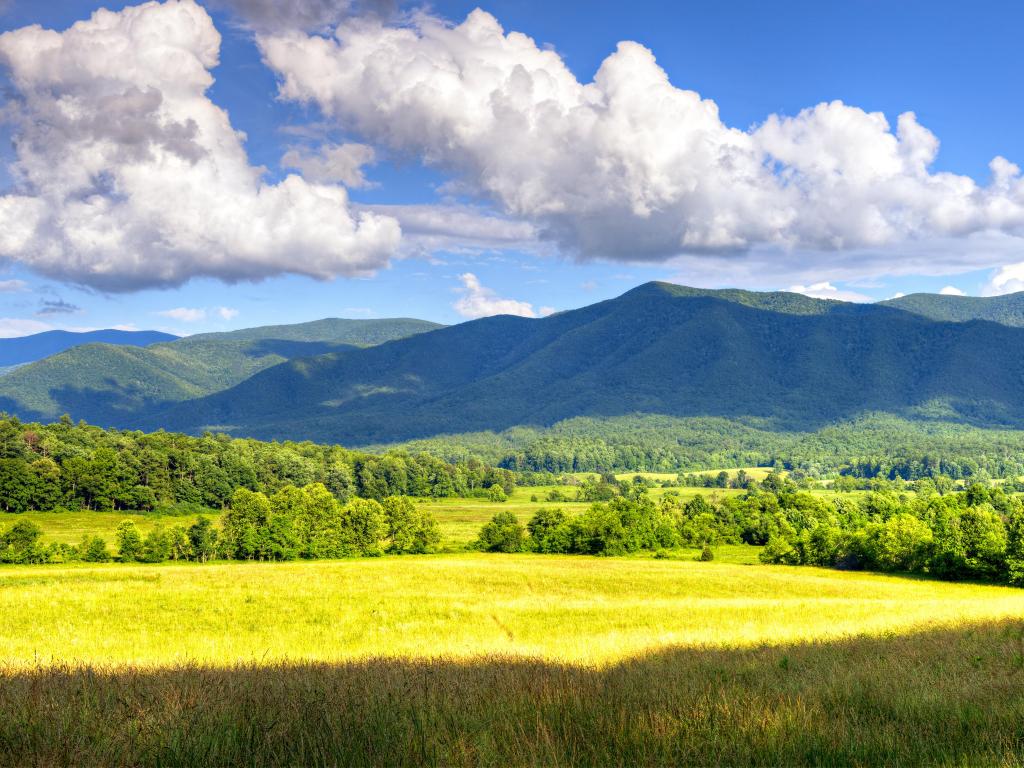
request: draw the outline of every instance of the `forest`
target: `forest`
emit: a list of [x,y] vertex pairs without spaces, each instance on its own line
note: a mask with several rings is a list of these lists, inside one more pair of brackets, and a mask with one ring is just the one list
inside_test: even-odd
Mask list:
[[988,483],[973,483],[964,490],[940,493],[932,480],[916,482],[913,495],[889,490],[857,495],[838,494],[831,500],[805,492],[781,473],[772,473],[762,482],[750,481],[746,493],[718,500],[699,495],[683,502],[678,493],[669,490],[658,503],[649,497],[642,477],[633,484],[622,483],[618,494],[608,501],[595,503],[584,512],[573,515],[556,508],[540,508],[524,526],[512,515],[501,511],[482,528],[475,546],[483,551],[605,555],[624,555],[647,551],[663,557],[679,547],[703,547],[702,559],[712,559],[715,545],[742,543],[763,546],[759,556],[763,563],[833,567],[841,569],[928,574],[942,579],[986,581],[1024,585],[1024,501]]
[[272,494],[288,486],[305,487],[319,482],[342,504],[355,497],[381,501],[390,496],[448,497],[484,494],[495,484],[509,491],[515,486],[515,474],[509,470],[490,467],[473,458],[450,463],[424,453],[413,455],[398,451],[380,455],[348,450],[339,446],[284,442],[266,442],[209,434],[199,437],[163,432],[150,433],[98,428],[64,418],[51,425],[25,424],[8,416],[0,419],[0,510],[7,512],[63,509],[186,512],[224,509],[238,488]]

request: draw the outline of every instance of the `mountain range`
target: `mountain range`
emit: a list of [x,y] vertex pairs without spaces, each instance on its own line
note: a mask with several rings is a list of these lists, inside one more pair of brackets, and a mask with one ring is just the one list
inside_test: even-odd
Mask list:
[[291,359],[375,344],[442,327],[435,323],[405,318],[380,320],[325,319],[301,324],[259,327],[230,332],[202,334],[136,348],[110,344],[84,344],[15,370],[0,379],[0,409],[32,419],[52,420],[64,413],[103,426],[133,426],[155,408],[201,397],[233,386],[258,372]]
[[307,439],[366,445],[525,425],[543,427],[579,416],[606,418],[634,414],[750,418],[779,430],[816,428],[864,413],[886,412],[908,418],[1013,427],[1024,425],[1024,361],[1016,351],[1024,347],[1024,294],[982,299],[917,294],[877,304],[855,304],[788,293],[698,289],[650,282],[608,301],[538,319],[496,316],[445,327],[413,320],[335,321],[207,335],[134,349],[89,344],[28,366],[0,379],[0,407],[28,418],[50,418],[65,411],[100,425],[199,432],[209,429],[270,439]]
[[157,331],[129,331],[108,329],[95,331],[77,332],[58,330],[48,331],[21,337],[0,339],[0,368],[7,368],[37,361],[76,346],[92,343],[102,343],[111,345],[144,347],[159,342],[176,340],[177,336]]

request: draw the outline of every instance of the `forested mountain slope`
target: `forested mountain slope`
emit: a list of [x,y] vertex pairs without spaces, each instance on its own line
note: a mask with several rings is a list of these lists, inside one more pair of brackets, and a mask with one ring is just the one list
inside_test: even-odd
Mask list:
[[884,305],[895,307],[939,321],[963,322],[973,320],[985,320],[1015,327],[1024,327],[1024,291],[1000,296],[984,297],[958,296],[918,293],[880,302]]
[[198,335],[141,348],[96,344],[77,347],[21,368],[0,379],[0,408],[27,418],[52,419],[64,413],[104,426],[130,426],[158,406],[200,397],[233,386],[257,372],[294,358],[323,354],[332,350],[356,348],[427,331],[441,326],[424,321],[408,319],[362,320],[327,319],[294,325],[274,326]]
[[610,301],[540,319],[501,316],[482,319],[366,349],[343,351],[277,365],[224,392],[154,413],[139,425],[196,431],[209,427],[243,435],[336,440],[355,445],[526,425],[545,426],[575,416],[608,417],[642,413],[688,416],[757,417],[775,429],[810,429],[869,411],[992,425],[1024,423],[1024,358],[1007,352],[1023,348],[1024,330],[988,322],[935,322],[895,307],[815,300],[796,294],[698,290],[651,282]]

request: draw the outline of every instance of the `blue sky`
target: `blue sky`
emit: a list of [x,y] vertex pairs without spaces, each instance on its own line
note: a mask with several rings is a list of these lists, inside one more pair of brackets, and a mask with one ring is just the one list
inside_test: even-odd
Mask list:
[[[645,280],[662,279],[707,286],[782,289],[801,287],[811,293],[873,300],[915,291],[938,291],[948,286],[976,295],[1019,287],[1013,266],[1024,260],[1017,223],[1004,225],[996,248],[959,232],[855,246],[804,258],[794,254],[751,261],[744,254],[759,247],[714,251],[702,246],[642,262],[616,251],[579,253],[566,238],[541,236],[531,243],[462,242],[456,235],[409,244],[408,226],[402,226],[402,244],[370,274],[319,279],[299,274],[247,274],[244,267],[210,277],[201,266],[181,269],[172,279],[95,280],[60,264],[77,260],[72,252],[45,263],[10,253],[0,278],[0,334],[13,335],[51,327],[156,327],[181,334],[334,316],[363,317],[415,316],[452,324],[508,300],[534,314],[580,306],[618,294]],[[1024,54],[1017,40],[1024,21],[1024,6],[1002,2],[821,2],[547,3],[519,0],[482,5],[507,31],[521,31],[558,55],[580,83],[587,83],[621,40],[633,40],[650,49],[675,88],[693,90],[716,103],[722,124],[746,132],[774,114],[789,116],[833,99],[868,112],[883,112],[894,131],[899,114],[909,111],[942,143],[929,172],[955,174],[988,185],[992,157],[1024,162],[1019,72],[1024,71]],[[458,148],[438,147],[453,156],[435,163],[416,140],[396,147],[384,133],[357,129],[358,119],[328,115],[330,104],[287,97],[277,91],[287,65],[268,66],[256,35],[274,35],[245,14],[248,0],[227,0],[216,6],[201,0],[223,38],[208,100],[228,113],[233,129],[244,132],[249,165],[264,167],[267,184],[278,184],[288,174],[280,159],[291,148],[316,154],[324,144],[364,143],[377,149],[377,162],[363,169],[370,186],[347,185],[349,201],[356,206],[464,206],[489,217],[527,222],[541,231],[551,223],[483,190],[499,182],[479,170],[466,188],[449,185],[460,176]],[[93,14],[99,4],[80,0],[12,0],[0,17],[0,30],[16,30],[32,24],[61,31]],[[457,25],[477,6],[470,2],[436,2],[429,14]],[[5,125],[4,166],[20,162],[8,139],[30,129],[16,122]],[[20,171],[4,167],[4,187],[16,190]],[[486,293],[477,297],[464,279],[469,272]],[[16,102],[24,93],[8,78],[7,96]],[[105,7],[117,13],[134,3],[106,2]],[[409,16],[396,16],[384,23],[408,26]],[[958,251],[971,249],[979,255],[959,260]],[[943,256],[929,262],[930,248],[941,248]],[[306,30],[302,34],[316,38],[324,29]],[[870,250],[859,268],[857,253]],[[992,282],[1003,266],[1005,280]]]

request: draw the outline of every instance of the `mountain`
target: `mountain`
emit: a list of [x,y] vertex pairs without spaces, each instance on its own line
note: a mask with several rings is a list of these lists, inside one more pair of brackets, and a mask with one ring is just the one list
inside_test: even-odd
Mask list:
[[171,341],[179,337],[156,331],[126,331],[109,329],[86,332],[49,331],[22,337],[0,339],[0,369],[34,362],[76,346],[92,343],[104,343],[109,345],[143,347],[159,342]]
[[699,290],[651,282],[609,301],[539,319],[504,316],[485,318],[364,349],[344,350],[275,365],[222,392],[154,412],[139,425],[197,432],[207,427],[255,437],[327,440],[359,445],[525,425],[546,426],[575,416],[612,417],[637,413],[755,418],[782,430],[815,428],[865,412],[882,412],[922,419],[959,420],[977,424],[1024,425],[1024,358],[1010,351],[1024,349],[1024,329],[981,321],[937,322],[896,307],[817,300],[797,294]]
[[985,320],[1015,327],[1024,327],[1024,291],[1006,295],[987,297],[955,296],[919,293],[912,294],[880,302],[880,304],[898,308],[938,321],[963,322],[974,320]]
[[300,324],[246,329],[233,332],[202,334],[141,348],[98,344],[79,346],[15,370],[0,379],[0,409],[28,418],[50,420],[64,413],[104,426],[132,426],[147,412],[162,405],[198,398],[234,385],[264,369],[292,359],[375,344],[441,327],[434,323],[410,319],[361,320],[329,319]]

